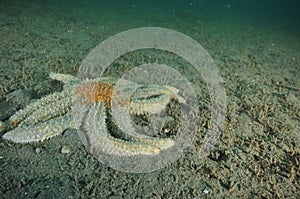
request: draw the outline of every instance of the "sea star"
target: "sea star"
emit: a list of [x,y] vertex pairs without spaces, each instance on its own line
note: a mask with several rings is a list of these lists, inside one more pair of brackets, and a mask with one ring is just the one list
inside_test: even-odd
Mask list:
[[[66,74],[50,73],[50,78],[61,81],[65,84],[63,91],[54,93],[44,97],[29,105],[23,109],[18,111],[7,120],[0,122],[0,132],[7,132],[2,137],[7,140],[18,143],[25,143],[43,141],[60,134],[65,130],[73,128],[83,131],[89,135],[89,139],[85,138],[83,140],[84,144],[97,147],[97,151],[102,151],[109,154],[121,156],[144,155],[152,155],[157,154],[162,150],[172,147],[175,141],[170,138],[163,138],[155,137],[136,132],[130,122],[130,118],[116,107],[116,111],[122,118],[117,120],[122,123],[123,127],[119,126],[120,129],[124,131],[122,136],[127,138],[126,140],[112,135],[106,126],[107,114],[107,109],[112,109],[113,104],[112,100],[116,85],[116,80],[112,78],[103,78],[91,80],[80,80],[74,76]],[[121,108],[131,115],[149,114],[156,114],[164,110],[171,99],[176,99],[181,103],[185,103],[184,98],[180,96],[175,87],[156,85],[142,85],[134,84],[134,91],[132,95],[129,99],[124,99],[119,102]],[[78,110],[75,107],[83,108],[83,110]],[[73,114],[79,111],[79,115]]]

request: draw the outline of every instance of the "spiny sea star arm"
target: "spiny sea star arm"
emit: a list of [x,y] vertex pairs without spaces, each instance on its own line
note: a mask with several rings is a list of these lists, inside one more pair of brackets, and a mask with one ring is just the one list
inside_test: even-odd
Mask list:
[[44,122],[39,123],[35,125],[31,125],[25,126],[21,125],[3,135],[2,138],[8,140],[18,143],[25,143],[43,141],[60,134],[65,130],[69,128],[72,128],[73,124],[73,119],[70,113],[66,115],[54,118]]
[[106,121],[106,107],[104,103],[95,103],[90,109],[85,119],[81,130],[82,130],[85,135],[86,139],[85,141],[91,153],[97,156],[103,153],[107,153],[112,155],[123,156],[131,156],[140,154],[143,155],[154,155],[160,153],[160,148],[162,143],[158,143],[157,139],[151,140],[138,139],[135,141],[127,141],[113,137],[114,136],[110,135],[107,129],[105,119]]
[[113,120],[122,131],[125,132],[128,137],[133,140],[141,143],[151,145],[163,150],[172,147],[174,144],[174,140],[167,138],[163,138],[153,137],[145,134],[139,133],[137,132],[132,123],[131,117],[130,116],[125,110],[120,107],[115,107],[117,108],[112,108],[112,112],[115,117],[112,118]]
[[30,104],[23,109],[20,110],[10,117],[8,121],[12,126],[16,127],[20,125],[34,125],[40,122],[42,122],[58,116],[65,115],[71,109],[72,101],[72,97],[70,92],[68,91],[64,91],[60,92],[56,92],[47,96],[44,97]]
[[138,115],[146,113],[154,114],[158,114],[163,110],[165,109],[168,103],[170,103],[171,99],[177,99],[179,103],[186,103],[185,99],[181,96],[178,93],[179,90],[175,88],[170,86],[152,85],[148,85],[146,86],[142,86],[135,90],[132,96],[131,97],[129,105],[126,107],[129,113]]
[[76,82],[76,83],[80,81],[77,77],[67,74],[64,74],[51,72],[49,75],[49,76],[51,79],[60,81],[64,83],[64,84],[68,84],[72,82]]

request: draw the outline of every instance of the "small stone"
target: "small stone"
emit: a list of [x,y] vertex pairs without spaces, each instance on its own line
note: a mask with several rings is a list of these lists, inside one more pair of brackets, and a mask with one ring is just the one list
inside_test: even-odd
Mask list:
[[205,189],[203,190],[203,194],[207,195],[209,192],[209,190]]
[[35,150],[36,154],[40,154],[41,152],[41,148],[36,148]]
[[62,154],[66,154],[70,153],[71,150],[70,147],[66,146],[64,146],[61,148],[61,152]]

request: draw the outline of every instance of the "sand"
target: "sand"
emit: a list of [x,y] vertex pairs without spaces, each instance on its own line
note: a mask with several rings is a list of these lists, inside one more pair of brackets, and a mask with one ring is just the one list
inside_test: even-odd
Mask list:
[[[0,12],[0,52],[1,56],[0,69],[0,119],[4,120],[33,100],[62,89],[62,84],[47,78],[50,72],[66,73],[75,75],[82,61],[93,48],[106,38],[122,31],[137,27],[158,26],[176,30],[188,35],[200,43],[210,54],[216,64],[225,83],[228,109],[224,129],[218,143],[207,157],[199,159],[193,149],[176,162],[161,170],[143,174],[133,174],[116,171],[98,162],[83,146],[75,130],[68,130],[62,135],[41,143],[23,144],[16,144],[0,139],[0,198],[159,198],[296,198],[300,193],[300,46],[299,31],[295,33],[280,27],[229,18],[202,18],[195,12],[158,13],[154,16],[147,12],[142,14],[136,9],[121,9],[110,7],[95,8],[91,6],[82,7],[58,5],[48,5],[28,3],[1,3]],[[207,103],[207,92],[201,78],[193,81],[202,108],[201,117],[202,131],[205,132],[209,119],[209,103]],[[115,62],[107,74],[117,75],[139,62],[136,53],[124,57]],[[168,64],[173,62],[159,54],[157,59]],[[148,61],[154,61],[149,52],[141,55]],[[176,66],[182,61],[173,61]],[[199,148],[196,141],[195,148]]]

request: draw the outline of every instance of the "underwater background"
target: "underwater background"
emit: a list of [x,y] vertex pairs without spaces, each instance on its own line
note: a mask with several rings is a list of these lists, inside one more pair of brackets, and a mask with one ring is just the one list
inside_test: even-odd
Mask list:
[[[242,0],[144,1],[95,1],[70,0],[58,1],[37,0],[33,1],[11,1],[1,0],[0,8],[0,120],[5,121],[18,110],[46,95],[63,89],[62,83],[49,79],[49,72],[55,72],[76,75],[82,62],[92,49],[109,37],[126,30],[142,27],[160,27],[172,29],[188,35],[203,46],[209,53],[216,65],[225,84],[227,107],[226,120],[219,141],[207,157],[200,159],[192,149],[177,161],[164,168],[150,173],[134,174],[114,170],[101,163],[90,154],[83,145],[74,129],[67,130],[61,135],[46,141],[27,144],[16,144],[0,138],[0,198],[298,198],[300,194],[300,29],[300,1],[294,0]],[[201,78],[193,79],[192,74],[184,69],[188,64],[179,58],[174,60],[169,54],[156,51],[141,50],[117,59],[105,74],[109,76],[120,76],[123,72],[139,64],[156,62],[172,65],[191,79],[201,107],[200,112],[201,135],[195,142],[195,150],[200,147],[201,139],[209,125],[210,116],[209,99],[206,86]]]

